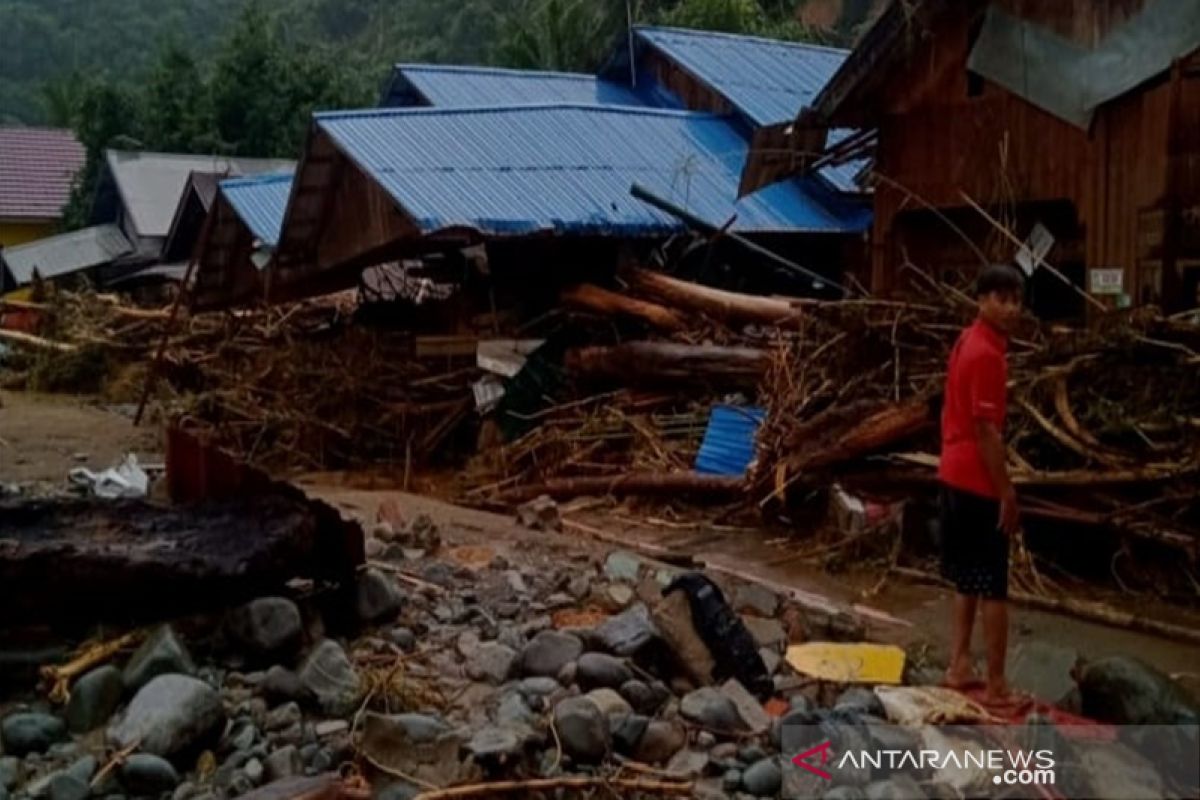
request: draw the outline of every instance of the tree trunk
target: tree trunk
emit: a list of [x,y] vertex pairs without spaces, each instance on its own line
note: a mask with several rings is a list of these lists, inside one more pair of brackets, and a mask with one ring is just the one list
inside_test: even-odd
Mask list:
[[802,312],[800,307],[785,299],[749,295],[717,289],[677,279],[644,269],[634,269],[628,275],[634,293],[650,297],[668,306],[705,315],[724,322],[751,323],[774,325],[798,320]]
[[689,345],[661,342],[639,341],[608,347],[590,347],[567,351],[566,362],[568,369],[582,379],[608,382],[626,386],[667,387],[691,386],[755,387],[765,375],[771,359],[768,351],[752,348]]
[[684,318],[679,313],[657,304],[633,298],[590,284],[582,284],[563,291],[561,298],[565,305],[605,315],[627,316],[645,322],[657,329],[668,332],[682,330],[686,325]]
[[544,495],[561,500],[582,496],[662,496],[673,497],[683,494],[702,500],[723,501],[737,497],[745,489],[742,478],[689,472],[671,473],[646,473],[642,472],[611,476],[595,476],[553,479],[540,484],[520,487],[501,494],[500,499],[506,502],[519,503]]

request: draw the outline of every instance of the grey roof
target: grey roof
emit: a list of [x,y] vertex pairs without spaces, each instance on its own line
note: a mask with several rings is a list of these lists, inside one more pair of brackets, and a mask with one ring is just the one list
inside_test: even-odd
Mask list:
[[44,279],[59,277],[74,272],[106,264],[131,252],[133,248],[119,228],[113,225],[99,225],[0,250],[0,258],[19,285],[28,284],[32,279],[35,271]]
[[223,176],[240,176],[295,168],[290,160],[229,157],[213,155],[193,155],[107,150],[106,160],[123,204],[131,218],[138,235],[142,237],[166,237],[169,233],[176,209],[192,172],[212,173]]

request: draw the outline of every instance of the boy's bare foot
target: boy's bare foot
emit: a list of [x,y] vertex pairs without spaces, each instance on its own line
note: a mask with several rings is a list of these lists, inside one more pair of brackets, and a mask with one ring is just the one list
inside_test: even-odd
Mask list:
[[956,665],[952,664],[947,670],[942,681],[942,687],[958,690],[964,690],[981,686],[982,682],[969,664]]
[[1000,708],[1018,706],[1030,700],[1029,696],[1021,692],[1013,691],[1005,681],[1001,680],[997,682],[989,681],[982,700],[983,705],[990,708]]

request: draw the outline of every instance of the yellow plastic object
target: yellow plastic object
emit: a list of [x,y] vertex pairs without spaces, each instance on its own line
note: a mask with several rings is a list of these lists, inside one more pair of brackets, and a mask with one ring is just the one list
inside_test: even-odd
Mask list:
[[900,684],[905,661],[905,651],[898,646],[867,643],[854,643],[810,642],[789,647],[786,654],[786,662],[799,673],[820,679],[843,683]]

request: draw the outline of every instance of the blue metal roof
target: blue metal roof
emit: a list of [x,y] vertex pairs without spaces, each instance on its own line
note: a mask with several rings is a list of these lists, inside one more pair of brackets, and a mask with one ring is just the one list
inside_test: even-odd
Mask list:
[[743,475],[754,457],[756,434],[765,416],[764,408],[718,405],[713,408],[701,447],[697,455],[695,467],[697,472],[711,474],[737,476]]
[[717,226],[736,213],[735,230],[761,232],[860,232],[870,223],[866,207],[823,202],[819,188],[811,182],[784,181],[737,201],[737,186],[749,146],[726,119],[708,114],[610,106],[563,104],[475,109],[394,109],[316,114],[316,124],[357,165],[391,195],[425,233],[461,227],[492,235],[524,235],[539,232],[641,236],[656,236],[680,230],[680,222],[629,196],[630,185],[637,182]]
[[221,192],[241,219],[257,239],[267,246],[274,247],[278,242],[285,212],[290,195],[293,178],[292,172],[271,174],[223,180],[219,184]]
[[586,74],[479,67],[418,64],[399,64],[394,67],[391,81],[380,105],[386,107],[434,106],[443,107],[488,107],[537,103],[590,103],[637,106],[646,104],[625,86]]
[[638,41],[658,51],[723,97],[753,124],[759,126],[789,121],[821,91],[849,54],[847,50],[802,43],[795,43],[742,35],[659,27],[636,27],[635,32]]

